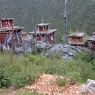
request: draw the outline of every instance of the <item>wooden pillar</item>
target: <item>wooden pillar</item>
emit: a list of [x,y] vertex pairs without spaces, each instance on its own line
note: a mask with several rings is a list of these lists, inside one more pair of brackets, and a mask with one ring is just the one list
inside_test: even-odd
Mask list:
[[12,32],[12,52],[14,52],[14,29]]
[[68,0],[65,0],[65,4],[64,13],[64,41],[66,45],[68,42],[68,37],[67,24],[67,4]]

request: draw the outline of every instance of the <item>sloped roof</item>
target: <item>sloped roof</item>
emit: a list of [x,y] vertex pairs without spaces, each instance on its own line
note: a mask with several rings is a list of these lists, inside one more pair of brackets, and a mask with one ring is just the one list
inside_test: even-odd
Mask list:
[[13,27],[8,27],[0,28],[0,32],[9,31],[22,29],[25,27],[15,26]]
[[45,26],[50,24],[48,23],[39,23],[41,24],[37,24],[37,26]]
[[0,20],[14,20],[14,18],[3,18]]
[[78,37],[82,37],[86,34],[83,32],[77,32],[79,33],[74,33],[70,35],[67,36],[71,37],[73,36]]
[[[49,29],[48,31],[44,31],[40,32],[41,31],[36,31],[36,34],[49,34],[57,31],[57,29]],[[33,32],[30,32],[30,34],[35,34],[35,31],[31,31]]]

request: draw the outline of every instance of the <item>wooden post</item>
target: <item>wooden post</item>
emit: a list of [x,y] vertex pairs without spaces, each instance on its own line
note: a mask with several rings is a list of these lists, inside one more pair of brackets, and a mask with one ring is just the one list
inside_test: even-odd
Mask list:
[[12,52],[14,52],[14,29],[12,32]]
[[34,33],[35,37],[35,41],[36,39],[35,45],[37,42],[37,35],[36,30],[37,32],[37,26],[35,25],[34,29],[35,35]]
[[44,20],[42,16],[42,23],[44,23]]
[[67,25],[67,4],[68,0],[65,0],[65,4],[64,11],[64,41],[66,45],[68,42],[68,38]]

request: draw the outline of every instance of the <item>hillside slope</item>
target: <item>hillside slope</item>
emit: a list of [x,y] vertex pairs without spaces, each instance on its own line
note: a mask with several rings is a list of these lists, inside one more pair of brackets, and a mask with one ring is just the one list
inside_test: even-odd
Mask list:
[[[44,18],[44,22],[48,22],[51,23],[51,27],[54,27],[58,29],[58,34],[57,38],[59,42],[60,41],[62,36],[64,25],[64,20],[63,16],[64,12],[64,0],[0,0],[0,18],[4,17],[5,15],[5,8],[8,8],[8,16],[16,18],[15,21],[15,23],[21,25],[25,27],[25,31],[32,31],[35,24],[40,23],[42,18]],[[95,0],[68,0],[68,30],[76,31],[77,29],[77,28],[81,31],[85,31],[90,34],[95,31],[95,21],[94,23],[95,15]]]

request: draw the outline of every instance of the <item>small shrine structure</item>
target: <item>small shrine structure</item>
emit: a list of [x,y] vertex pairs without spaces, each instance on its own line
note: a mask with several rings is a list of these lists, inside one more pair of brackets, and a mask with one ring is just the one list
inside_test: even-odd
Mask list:
[[55,42],[55,35],[56,29],[50,29],[49,27],[49,23],[39,23],[41,24],[37,24],[34,31],[30,32],[31,35],[32,33],[34,40],[35,38],[37,42],[47,42],[51,44]]
[[3,45],[11,44],[9,45],[14,47],[15,43],[17,44],[15,45],[20,44],[22,43],[22,39],[21,35],[22,37],[22,32],[21,34],[23,27],[17,26],[14,25],[14,18],[4,18],[2,19],[1,20],[0,34],[0,43]]

